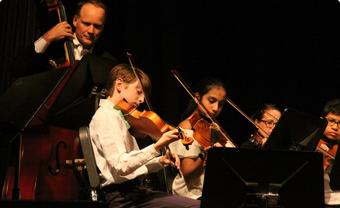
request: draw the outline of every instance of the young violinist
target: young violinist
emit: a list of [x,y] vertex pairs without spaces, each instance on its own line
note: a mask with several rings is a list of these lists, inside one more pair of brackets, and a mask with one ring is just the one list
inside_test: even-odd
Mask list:
[[[323,109],[322,117],[326,119],[328,123],[324,131],[323,136],[320,140],[318,146],[318,150],[322,149],[321,153],[324,153],[324,181],[325,199],[326,207],[333,207],[332,205],[339,208],[340,202],[340,189],[338,175],[339,177],[339,164],[334,163],[336,158],[340,156],[336,154],[340,151],[339,145],[340,141],[340,99],[334,99],[327,102]],[[337,184],[334,182],[338,181]]]
[[[185,148],[180,142],[175,142],[170,145],[171,150],[177,153],[181,160],[180,173],[175,176],[172,186],[172,192],[175,194],[195,199],[201,199],[204,176],[204,171],[206,155],[206,150],[212,146],[222,146],[222,144],[216,141],[211,143],[211,145],[202,145],[195,137],[195,131],[201,131],[202,134],[204,130],[210,134],[211,128],[205,129],[201,129],[195,128],[195,123],[201,119],[206,119],[200,107],[199,108],[195,102],[191,102],[188,106],[186,113],[188,116],[178,125],[187,132],[188,135],[193,135],[195,141],[190,145],[189,149]],[[223,107],[227,93],[225,88],[222,82],[214,78],[207,78],[204,80],[200,81],[194,95],[213,118],[216,118],[220,113]]]
[[[140,149],[137,144],[136,138],[129,133],[130,125],[119,107],[119,103],[123,102],[136,107],[145,101],[145,98],[150,91],[151,85],[149,78],[143,71],[137,68],[135,71],[129,66],[124,64],[117,64],[110,72],[107,84],[107,98],[100,100],[100,104],[89,125],[90,134],[93,143],[95,159],[102,179],[102,191],[104,195],[106,204],[111,208],[116,207],[194,207],[199,207],[200,203],[198,200],[194,200],[158,191],[153,191],[141,187],[138,178],[152,172],[158,171],[168,165],[172,164],[179,168],[179,159],[176,154],[160,156],[160,151],[169,144],[179,139],[179,133],[177,129],[170,130],[164,133],[155,143]],[[175,161],[171,160],[175,157]]]
[[250,138],[244,142],[241,146],[243,148],[257,148],[261,149],[263,145],[264,145],[275,126],[281,116],[281,110],[274,104],[266,104],[268,103],[261,105],[254,113],[251,117],[251,118],[254,122],[258,128],[257,129],[253,134],[251,134]]
[[[118,60],[100,47],[95,47],[96,43],[100,37],[103,31],[107,13],[107,6],[100,0],[83,0],[78,3],[75,14],[72,21],[73,29],[70,23],[63,21],[57,23],[23,51],[17,57],[11,66],[12,73],[14,77],[19,77],[33,74],[56,68],[66,62],[66,55],[64,50],[60,50],[61,47],[66,40],[70,40],[71,47],[68,56],[74,58],[74,60],[81,60],[85,54],[93,54],[99,57],[103,57],[111,61],[113,66],[118,63]],[[108,71],[104,71],[106,76]]]

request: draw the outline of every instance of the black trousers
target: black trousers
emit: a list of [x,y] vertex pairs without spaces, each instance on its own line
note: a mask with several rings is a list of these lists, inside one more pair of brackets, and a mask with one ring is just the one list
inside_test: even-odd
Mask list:
[[105,203],[108,208],[145,208],[200,208],[200,200],[196,200],[184,197],[169,194],[165,192],[155,191],[141,187],[133,181],[129,181],[122,184],[113,184],[103,188],[102,193],[104,197]]

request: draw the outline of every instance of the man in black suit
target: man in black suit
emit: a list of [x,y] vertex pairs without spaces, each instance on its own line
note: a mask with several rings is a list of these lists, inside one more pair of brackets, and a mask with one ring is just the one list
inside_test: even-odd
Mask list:
[[[74,28],[74,33],[71,26],[67,21],[60,22],[51,28],[19,55],[12,65],[11,69],[14,77],[21,77],[45,71],[49,69],[58,68],[64,64],[66,55],[65,55],[63,50],[59,50],[65,40],[69,41],[71,45],[70,50],[72,57],[77,61],[81,60],[86,54],[91,54],[103,58],[104,62],[112,62],[109,65],[115,66],[119,61],[114,57],[100,48],[96,48],[95,44],[103,32],[107,11],[107,6],[100,1],[102,0],[86,0],[78,3],[77,9],[72,21]],[[106,75],[109,69],[107,69],[104,74]]]

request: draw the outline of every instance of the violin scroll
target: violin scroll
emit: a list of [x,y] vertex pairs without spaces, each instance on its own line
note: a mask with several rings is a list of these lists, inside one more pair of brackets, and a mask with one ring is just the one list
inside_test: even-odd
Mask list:
[[[227,133],[218,125],[216,123],[207,121],[208,120],[203,117],[202,117],[198,111],[196,111],[189,117],[189,121],[194,131],[193,136],[196,141],[201,145],[204,147],[208,147],[213,145],[213,144],[217,142],[224,146],[226,145],[228,141],[224,135]],[[220,133],[223,132],[224,134]]]
[[187,137],[181,129],[182,128],[177,127],[179,134],[179,138],[184,146],[185,146],[186,149],[189,150],[189,144],[190,146],[193,142],[194,141],[192,137]]
[[336,144],[331,147],[328,146],[326,141],[320,139],[318,144],[316,148],[316,152],[317,151],[323,154],[323,165],[324,171],[327,171],[329,169],[333,162],[336,156],[338,148],[338,144]]

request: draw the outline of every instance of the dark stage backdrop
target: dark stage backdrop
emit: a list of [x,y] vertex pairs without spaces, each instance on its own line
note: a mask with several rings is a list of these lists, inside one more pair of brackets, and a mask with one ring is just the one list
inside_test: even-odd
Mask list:
[[[223,1],[211,0],[179,1],[133,0],[106,0],[110,11],[107,24],[100,44],[121,60],[126,61],[125,53],[129,51],[134,55],[136,64],[150,75],[153,82],[152,102],[154,110],[164,119],[173,124],[177,124],[189,98],[185,91],[170,73],[170,69],[177,69],[189,86],[193,86],[196,81],[206,76],[214,76],[220,78],[227,86],[229,98],[235,102],[248,116],[263,102],[277,103],[283,107],[292,107],[318,116],[327,100],[339,97],[340,39],[340,3],[336,0],[269,0],[255,1],[251,0]],[[40,0],[1,0],[0,5],[0,42],[1,92],[10,84],[9,63],[20,49],[39,36],[47,24],[41,16]],[[230,106],[226,105],[218,120],[236,142],[242,142],[248,134],[251,128],[250,124]],[[72,14],[77,0],[63,0],[68,13]],[[2,53],[8,50],[12,53]]]

